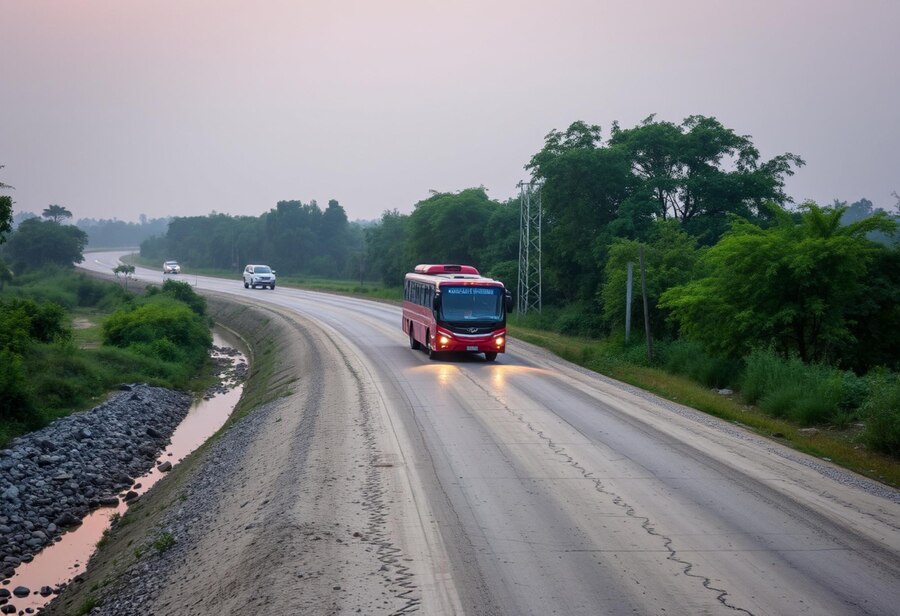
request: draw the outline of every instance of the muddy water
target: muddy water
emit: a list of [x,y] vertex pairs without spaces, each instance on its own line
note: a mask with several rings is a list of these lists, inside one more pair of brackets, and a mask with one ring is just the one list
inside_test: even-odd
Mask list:
[[[117,507],[104,507],[95,510],[84,519],[82,525],[64,534],[59,541],[45,548],[29,563],[24,563],[18,567],[14,576],[3,584],[11,591],[20,585],[32,590],[28,598],[11,597],[10,601],[19,611],[28,608],[35,610],[46,605],[53,596],[42,597],[39,592],[42,587],[56,588],[84,571],[87,562],[110,523],[110,516],[124,513],[129,506],[121,500]],[[221,381],[228,391],[195,402],[182,422],[173,433],[170,444],[159,456],[156,464],[149,472],[135,480],[134,491],[142,495],[164,475],[156,467],[167,460],[175,465],[202,444],[223,425],[240,399],[243,387],[227,376]],[[217,328],[213,331],[214,346],[240,348],[238,341],[228,332]],[[247,361],[242,353],[232,357],[214,352],[212,357],[232,359],[233,365]]]

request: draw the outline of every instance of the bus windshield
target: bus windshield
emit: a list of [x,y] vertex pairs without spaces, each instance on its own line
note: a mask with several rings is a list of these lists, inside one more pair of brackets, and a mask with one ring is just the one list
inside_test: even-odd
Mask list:
[[503,314],[502,310],[504,294],[502,288],[494,286],[441,286],[441,311],[442,319],[448,321],[499,321],[503,319]]

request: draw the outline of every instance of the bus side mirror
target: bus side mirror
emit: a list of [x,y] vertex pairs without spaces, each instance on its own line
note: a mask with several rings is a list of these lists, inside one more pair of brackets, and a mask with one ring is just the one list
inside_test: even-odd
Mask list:
[[439,311],[441,307],[441,295],[438,293],[436,293],[433,300],[433,310],[435,311]]
[[505,296],[505,305],[507,314],[513,312],[513,299],[511,293],[508,291],[506,291]]

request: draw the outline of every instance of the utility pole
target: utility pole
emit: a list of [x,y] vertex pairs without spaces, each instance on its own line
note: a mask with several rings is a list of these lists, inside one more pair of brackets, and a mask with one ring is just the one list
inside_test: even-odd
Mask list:
[[525,315],[530,309],[540,312],[542,308],[541,233],[541,207],[540,184],[533,182],[519,182],[520,194],[520,230],[517,299],[518,312]]
[[629,261],[627,264],[627,276],[626,299],[625,326],[625,342],[628,343],[630,337],[631,321],[632,290],[633,284],[633,267],[634,263]]
[[652,357],[653,353],[652,346],[652,338],[650,328],[648,301],[646,287],[645,265],[643,244],[639,251],[640,259],[641,281],[643,301],[644,319],[647,349],[647,353],[648,363],[652,363]]

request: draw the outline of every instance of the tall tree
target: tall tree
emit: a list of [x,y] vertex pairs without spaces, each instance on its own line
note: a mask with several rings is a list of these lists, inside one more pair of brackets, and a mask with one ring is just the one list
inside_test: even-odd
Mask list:
[[6,240],[6,236],[12,229],[13,216],[12,213],[12,201],[11,197],[4,195],[0,195],[0,245]]
[[572,124],[565,132],[553,131],[547,135],[543,149],[533,156],[527,167],[541,184],[542,226],[545,281],[554,291],[545,295],[552,301],[592,300],[600,280],[605,250],[611,238],[610,224],[617,218],[621,204],[633,188],[629,161],[622,151],[601,146],[600,127],[579,121]]
[[57,223],[61,223],[63,219],[71,218],[72,214],[68,209],[62,206],[54,204],[52,204],[43,210],[42,215],[45,218]]
[[728,215],[734,214],[751,220],[769,216],[764,204],[773,201],[781,206],[791,201],[784,191],[784,179],[805,163],[800,157],[790,153],[779,155],[768,161],[760,161],[760,155],[749,136],[740,136],[714,118],[697,115],[687,117],[680,125],[658,121],[651,115],[638,126],[626,130],[614,124],[609,142],[610,147],[623,149],[631,160],[632,170],[640,185],[631,197],[633,210],[650,213],[656,218],[679,220],[688,231],[709,243],[714,243],[725,229]]

